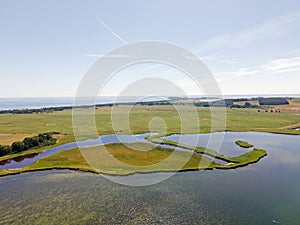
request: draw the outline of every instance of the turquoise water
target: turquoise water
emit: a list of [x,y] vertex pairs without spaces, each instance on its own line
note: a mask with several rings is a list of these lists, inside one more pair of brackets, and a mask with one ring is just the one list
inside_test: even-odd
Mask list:
[[55,170],[51,171],[28,173],[0,178],[0,213],[1,217],[0,224],[230,224],[300,224],[300,151],[299,147],[300,136],[281,135],[249,132],[245,133],[235,133],[225,137],[225,142],[233,137],[245,140],[268,151],[268,155],[257,163],[241,168],[233,170],[221,170],[186,172],[179,173],[166,181],[155,185],[144,187],[130,187],[117,184],[108,181],[101,176],[87,173]]

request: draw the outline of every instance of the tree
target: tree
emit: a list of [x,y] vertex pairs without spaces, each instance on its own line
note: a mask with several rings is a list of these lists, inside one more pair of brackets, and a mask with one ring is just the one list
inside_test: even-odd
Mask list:
[[17,153],[25,150],[25,146],[23,142],[14,142],[11,147],[12,151],[12,153]]
[[262,105],[288,105],[289,103],[286,98],[262,98],[260,99],[259,100],[259,104]]
[[23,142],[26,150],[27,149],[32,148],[38,146],[39,146],[39,138],[36,136],[32,137],[29,137],[24,139]]
[[0,156],[6,155],[8,154],[21,152],[32,148],[38,147],[42,147],[50,145],[56,144],[56,139],[52,137],[50,133],[43,133],[45,134],[40,134],[37,136],[25,138],[22,142],[14,142],[11,146],[5,145],[0,145]]
[[3,156],[11,153],[11,147],[8,145],[0,145],[0,156]]
[[38,137],[38,141],[39,143],[43,143],[46,139],[45,135],[41,134],[39,134]]
[[251,108],[252,106],[253,105],[249,102],[245,102],[244,107],[245,108]]
[[52,136],[51,135],[47,133],[46,135],[45,133],[45,136],[47,140],[51,140],[52,138]]

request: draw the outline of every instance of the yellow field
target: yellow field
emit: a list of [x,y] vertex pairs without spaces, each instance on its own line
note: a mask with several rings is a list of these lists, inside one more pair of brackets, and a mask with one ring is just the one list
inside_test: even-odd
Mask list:
[[0,144],[3,145],[10,145],[14,142],[17,141],[21,141],[25,138],[27,137],[31,137],[35,135],[33,134],[21,134],[5,133],[0,133]]

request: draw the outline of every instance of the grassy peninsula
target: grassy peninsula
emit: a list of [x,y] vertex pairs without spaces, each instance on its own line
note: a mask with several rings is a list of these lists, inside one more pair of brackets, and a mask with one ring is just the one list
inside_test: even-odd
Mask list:
[[[143,173],[169,171],[185,171],[207,169],[231,169],[247,165],[258,161],[268,154],[265,150],[254,149],[237,157],[227,157],[213,150],[202,147],[195,147],[172,141],[161,138],[161,135],[153,135],[145,138],[153,143],[133,143],[125,145],[121,143],[110,144],[103,146],[90,147],[82,149],[72,149],[60,152],[43,159],[39,160],[32,165],[23,168],[14,170],[0,170],[0,176],[20,173],[25,172],[52,169],[65,169],[78,170],[88,172],[116,175],[127,175],[137,173]],[[190,151],[184,151],[153,145],[158,143],[185,149]],[[168,158],[172,154],[173,157],[165,163],[159,165],[155,165]],[[105,158],[107,151],[115,159]],[[122,166],[115,164],[114,159],[124,163]],[[213,160],[215,159],[222,160],[223,164]],[[87,156],[90,164],[86,162]],[[183,165],[179,169],[178,165]],[[101,159],[99,161],[92,161]]]
[[[255,108],[226,108],[227,113],[226,118],[226,130],[211,127],[211,112],[209,108],[205,107],[197,107],[198,117],[201,126],[200,129],[192,118],[184,125],[190,128],[183,133],[205,133],[223,131],[231,131],[240,132],[247,131],[268,132],[286,134],[300,134],[300,130],[295,128],[300,127],[300,115],[299,111],[300,99],[291,99],[288,105],[275,107],[280,108],[280,113],[275,113],[270,110],[258,110]],[[39,133],[58,132],[61,134],[54,137],[58,140],[55,145],[23,151],[19,153],[2,156],[0,160],[5,160],[33,153],[37,153],[45,150],[51,147],[74,141],[72,122],[72,110],[66,108],[66,110],[50,112],[41,112],[30,114],[14,114],[12,113],[0,114],[0,144],[5,145],[10,144],[15,141],[22,141],[22,138],[31,137]],[[149,152],[145,151],[143,154],[131,151],[120,144],[113,144],[106,146],[111,151],[115,158],[128,164],[135,165],[139,162],[146,166],[138,170],[125,170],[116,172],[108,172],[114,170],[108,166],[101,171],[94,171],[85,161],[78,149],[74,149],[61,152],[38,161],[34,164],[19,170],[0,170],[1,175],[17,173],[27,171],[58,168],[63,169],[70,169],[115,174],[129,174],[137,172],[147,172],[145,168],[150,165],[154,164],[168,156],[171,152],[177,150],[161,147]],[[193,170],[207,168],[228,169],[246,165],[256,162],[266,155],[266,151],[254,148],[253,150],[237,157],[231,158],[217,153],[213,150],[200,147],[195,148],[178,143],[166,140],[162,140],[160,136],[152,137],[152,136],[147,139],[154,143],[162,143],[173,146],[184,148],[189,150],[193,153],[184,153],[180,152],[177,159],[179,161],[187,155],[184,154],[191,154],[191,159],[181,170]],[[166,135],[182,133],[181,128],[180,116],[172,105],[161,105],[145,106],[137,105],[132,107],[126,105],[114,107],[114,112],[116,117],[120,117],[130,108],[129,124],[132,132],[135,134],[149,132],[149,124],[152,118],[157,117],[163,119],[168,129]],[[111,120],[111,115],[112,107],[96,107],[95,112],[96,125],[99,135],[110,134],[128,134],[131,132],[127,129],[114,131]],[[250,148],[251,144],[244,141],[238,141],[235,143],[242,147]],[[176,105],[189,116],[190,111],[185,105]],[[213,162],[210,157],[225,161],[227,163],[221,164]],[[152,126],[152,130],[160,132],[160,124]],[[82,115],[88,114],[91,107],[82,109]],[[172,164],[167,168],[160,168],[159,171],[173,170]],[[204,162],[209,162],[209,166],[202,166],[205,164],[199,164],[200,158]],[[86,149],[92,151],[96,151],[96,147]],[[214,112],[218,112],[221,107],[216,107]],[[150,148],[141,144],[141,148]],[[87,136],[81,138],[96,138]],[[154,171],[148,168],[148,172]]]

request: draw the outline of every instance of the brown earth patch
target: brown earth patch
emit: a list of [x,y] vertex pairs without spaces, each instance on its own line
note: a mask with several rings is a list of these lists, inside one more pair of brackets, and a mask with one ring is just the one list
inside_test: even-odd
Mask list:
[[14,142],[18,141],[22,141],[23,139],[27,137],[31,137],[35,135],[33,134],[21,134],[5,133],[0,133],[0,144],[5,145],[10,145]]

